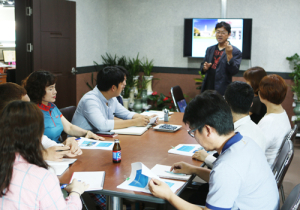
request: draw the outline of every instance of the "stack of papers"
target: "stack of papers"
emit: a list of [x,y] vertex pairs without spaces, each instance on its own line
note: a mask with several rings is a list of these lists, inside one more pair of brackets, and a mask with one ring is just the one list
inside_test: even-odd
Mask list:
[[191,175],[181,174],[170,172],[170,170],[171,166],[162,165],[158,164],[156,164],[151,170],[153,173],[162,178],[174,179],[181,180],[185,180],[185,181],[189,179]]
[[[162,165],[158,164],[156,164],[151,170],[153,173],[162,178],[172,179],[181,180],[187,181],[191,176],[192,175],[182,174],[178,173],[170,172],[171,166]],[[193,180],[194,182],[205,183],[206,183],[205,181],[200,178],[201,177],[196,176]]]
[[148,185],[149,181],[153,178],[160,180],[166,183],[170,188],[172,192],[176,192],[184,183],[184,182],[169,180],[161,179],[143,164],[141,162],[131,163],[131,172],[130,177],[126,179],[123,183],[116,187],[118,188],[135,191],[143,192],[147,193],[151,193],[148,187]]
[[114,145],[114,142],[110,141],[103,141],[93,140],[85,138],[80,138],[80,141],[79,139],[78,143],[81,149],[95,149],[108,150],[112,150]]
[[203,149],[203,147],[201,145],[197,144],[180,144],[176,146],[176,147],[169,150],[168,153],[177,154],[187,156],[193,156],[194,153],[199,150]]
[[102,190],[103,188],[104,181],[105,177],[105,171],[98,171],[94,172],[74,172],[70,181],[70,183],[72,182],[75,177],[78,181],[85,182],[85,183],[90,185],[88,189],[86,191]]
[[[140,114],[143,115],[148,116],[157,115],[159,118],[159,120],[164,120],[164,113],[163,111],[149,110],[150,111],[146,111]],[[175,112],[169,112],[169,115],[171,115]]]
[[48,170],[54,173],[55,174],[60,176],[61,175],[69,168],[69,165],[74,163],[77,159],[63,158],[63,160],[61,162],[51,161],[46,160],[46,161],[49,166]]
[[134,135],[141,135],[148,130],[149,127],[151,127],[151,125],[146,125],[148,126],[142,127],[132,126],[127,128],[119,129],[112,130],[109,132],[115,132],[117,134]]

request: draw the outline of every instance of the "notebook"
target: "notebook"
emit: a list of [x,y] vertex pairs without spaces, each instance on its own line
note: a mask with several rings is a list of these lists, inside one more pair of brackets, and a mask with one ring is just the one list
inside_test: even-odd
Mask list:
[[70,183],[72,182],[75,177],[78,181],[85,182],[85,183],[90,185],[88,189],[86,191],[102,190],[103,188],[105,176],[105,171],[95,171],[91,172],[74,172],[71,178]]
[[46,160],[46,161],[49,166],[48,170],[49,170],[59,176],[63,174],[69,167],[69,165],[74,163],[77,159],[66,158],[62,158],[64,159],[60,162],[54,161],[50,161]]

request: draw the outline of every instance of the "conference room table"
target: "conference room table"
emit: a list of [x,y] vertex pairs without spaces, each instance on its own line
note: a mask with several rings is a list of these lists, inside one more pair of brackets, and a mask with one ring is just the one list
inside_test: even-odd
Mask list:
[[[165,124],[182,125],[182,128],[173,133],[156,131],[151,127],[145,133],[140,136],[126,135],[119,135],[113,138],[106,138],[107,141],[112,141],[115,139],[120,139],[121,155],[122,159],[120,163],[113,163],[112,158],[112,151],[94,149],[89,150],[85,149],[82,155],[77,157],[78,160],[73,164],[59,177],[60,183],[69,183],[72,176],[73,172],[90,171],[105,171],[105,179],[103,187],[103,190],[92,191],[90,192],[102,194],[107,196],[107,209],[113,209],[118,210],[122,209],[122,200],[123,198],[159,204],[166,204],[167,202],[150,194],[122,189],[117,188],[117,186],[124,182],[126,178],[130,176],[131,172],[131,163],[140,162],[142,163],[150,169],[157,164],[166,165],[170,166],[174,163],[184,161],[193,165],[200,166],[202,162],[197,161],[188,156],[169,154],[168,150],[180,144],[196,144],[197,142],[194,138],[190,137],[187,131],[190,128],[182,122],[183,117],[183,113],[179,113],[175,112],[170,118],[168,122],[161,121],[157,124]],[[176,193],[179,194],[186,184]]]

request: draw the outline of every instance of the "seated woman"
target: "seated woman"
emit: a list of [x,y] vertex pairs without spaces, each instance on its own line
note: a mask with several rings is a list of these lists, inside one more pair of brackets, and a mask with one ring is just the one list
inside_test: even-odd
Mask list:
[[259,84],[263,77],[267,75],[264,69],[260,67],[256,66],[249,69],[244,72],[243,76],[246,81],[246,83],[250,85],[253,89],[254,90],[254,94],[253,103],[250,109],[249,115],[250,115],[252,121],[257,124],[266,113],[267,110],[265,105],[261,102],[259,96],[258,97]]
[[63,131],[69,135],[79,137],[84,136],[87,138],[93,138],[99,140],[104,140],[104,138],[98,136],[92,132],[81,128],[70,123],[61,113],[54,103],[56,99],[57,92],[55,88],[56,79],[54,75],[47,71],[37,71],[30,74],[23,82],[23,84],[31,101],[36,103],[42,111],[44,115],[44,120],[45,128],[44,135],[53,140],[59,143],[59,139],[62,132]]
[[267,114],[262,118],[258,124],[264,134],[266,138],[266,150],[265,154],[267,158],[269,164],[271,167],[278,153],[284,138],[291,128],[288,116],[286,112],[283,108],[281,104],[284,100],[287,92],[287,86],[283,78],[275,74],[264,76],[259,85],[259,95],[261,102],[265,104],[267,108]]
[[[74,157],[82,154],[82,152],[78,145],[78,143],[73,136],[68,138],[63,142],[62,142],[65,146],[63,147],[47,137],[47,136],[43,135],[42,140],[42,144],[44,148],[43,151],[43,156],[45,160],[56,161],[61,161],[64,156],[70,157]],[[21,86],[15,83],[7,82],[8,83],[0,84],[0,112],[2,112],[3,108],[10,102],[15,100],[30,101],[30,100],[24,87]]]
[[75,180],[65,188],[70,194],[65,201],[59,185],[59,181],[56,175],[47,170],[48,164],[43,160],[41,140],[44,130],[44,122],[43,115],[39,108],[33,103],[21,101],[14,101],[7,104],[0,116],[0,134],[1,138],[0,145],[0,202],[3,209],[82,209],[81,201],[79,196],[89,187],[83,182],[79,182]]

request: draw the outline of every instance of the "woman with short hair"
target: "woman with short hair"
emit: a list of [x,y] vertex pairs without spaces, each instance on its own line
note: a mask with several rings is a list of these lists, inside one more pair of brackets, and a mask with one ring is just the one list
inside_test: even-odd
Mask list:
[[276,74],[272,74],[264,77],[261,81],[259,85],[259,95],[261,102],[265,104],[267,108],[267,112],[265,116],[261,119],[258,125],[263,132],[266,138],[266,151],[265,153],[269,164],[271,167],[278,153],[285,136],[290,131],[291,127],[288,116],[286,112],[281,105],[284,100],[286,96],[287,90],[287,86],[283,78]]
[[62,132],[63,131],[71,136],[75,136],[79,137],[84,136],[87,138],[93,138],[99,140],[104,140],[104,138],[98,136],[92,132],[81,128],[77,126],[72,124],[65,118],[57,107],[54,103],[56,100],[56,96],[57,92],[55,87],[56,83],[56,77],[51,73],[47,71],[37,71],[30,74],[23,82],[23,84],[31,101],[37,104],[42,111],[44,115],[44,120],[45,128],[44,135],[58,143],[60,142],[59,139]]
[[252,105],[250,109],[249,115],[250,115],[252,121],[257,124],[266,113],[266,107],[260,100],[259,95],[258,97],[259,84],[263,77],[267,75],[264,69],[261,67],[256,66],[249,69],[244,72],[243,76],[246,81],[246,83],[250,85],[252,88],[254,92],[253,104]]
[[51,172],[47,170],[48,166],[44,160],[42,154],[42,149],[41,140],[44,130],[44,122],[43,115],[39,108],[34,104],[30,102],[18,101],[11,101],[4,109],[0,116],[0,202],[3,209],[81,209],[82,205],[79,196],[89,187],[83,182],[74,181],[65,189],[71,194],[65,200],[62,194],[57,176]]

